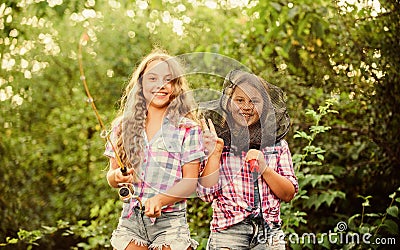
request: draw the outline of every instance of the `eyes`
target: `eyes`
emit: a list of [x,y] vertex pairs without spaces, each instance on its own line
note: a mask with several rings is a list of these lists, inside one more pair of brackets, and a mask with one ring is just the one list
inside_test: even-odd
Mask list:
[[156,82],[161,82],[161,79],[163,83],[168,83],[172,81],[173,79],[171,75],[168,75],[163,77],[153,74],[148,74],[146,75],[145,75],[144,79],[149,82],[155,83]]
[[262,99],[261,101],[260,99],[256,97],[247,101],[245,98],[241,97],[237,97],[233,99],[235,103],[237,103],[239,105],[244,105],[248,103],[254,105],[258,105],[262,103]]

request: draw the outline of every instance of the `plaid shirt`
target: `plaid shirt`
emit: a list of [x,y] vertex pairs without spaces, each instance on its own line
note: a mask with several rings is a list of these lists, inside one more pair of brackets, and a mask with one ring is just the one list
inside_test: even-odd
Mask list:
[[[220,169],[220,175],[218,184],[211,188],[198,187],[198,193],[201,199],[208,202],[212,202],[213,215],[210,227],[212,231],[219,231],[227,228],[242,221],[251,214],[257,214],[260,210],[254,208],[254,183],[253,176],[248,164],[245,160],[246,152],[244,152],[240,155],[234,155],[224,150],[221,158]],[[297,178],[295,177],[291,155],[287,142],[283,140],[273,147],[267,147],[261,150],[269,167],[273,168],[276,172],[285,177],[294,185],[296,192],[298,191],[298,187]],[[264,219],[271,227],[273,223],[281,223],[280,214],[280,205],[281,201],[271,190],[263,178],[259,175],[258,182]]]
[[[182,118],[177,127],[172,124],[167,117],[163,122],[162,127],[149,142],[147,139],[145,131],[144,133],[145,149],[143,153],[144,157],[142,166],[138,172],[140,179],[139,183],[134,183],[135,195],[139,197],[143,203],[149,198],[159,193],[163,193],[169,189],[182,179],[182,166],[185,164],[195,160],[203,160],[205,156],[202,142],[201,129],[195,122],[187,118]],[[182,200],[174,204],[163,207],[162,212],[168,212],[179,211],[186,208],[186,200]],[[108,142],[104,154],[109,157],[114,157],[116,156]],[[131,207],[139,205],[137,199],[132,199]],[[115,140],[115,129],[114,127],[111,139]]]

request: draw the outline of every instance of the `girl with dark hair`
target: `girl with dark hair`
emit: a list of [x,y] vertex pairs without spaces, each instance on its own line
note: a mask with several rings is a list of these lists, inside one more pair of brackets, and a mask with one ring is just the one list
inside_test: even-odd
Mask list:
[[205,117],[212,120],[215,125],[217,135],[224,140],[224,147],[220,161],[218,184],[211,188],[198,188],[199,197],[208,202],[212,202],[213,212],[211,224],[211,231],[208,243],[208,249],[285,249],[284,235],[281,229],[280,208],[281,201],[290,201],[294,196],[298,188],[297,178],[295,177],[291,155],[287,142],[283,139],[289,128],[289,117],[287,113],[281,90],[253,74],[239,70],[235,70],[230,72],[226,78],[222,96],[215,104],[215,108],[205,113]]

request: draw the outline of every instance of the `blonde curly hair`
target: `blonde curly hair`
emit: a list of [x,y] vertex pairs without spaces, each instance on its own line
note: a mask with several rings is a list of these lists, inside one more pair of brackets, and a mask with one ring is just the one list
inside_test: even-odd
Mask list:
[[[136,174],[143,161],[143,156],[144,140],[143,133],[145,129],[145,123],[147,116],[146,102],[143,93],[142,77],[149,64],[154,61],[162,61],[167,63],[174,79],[171,80],[173,92],[170,98],[170,103],[167,109],[167,114],[172,123],[177,125],[181,117],[184,116],[191,119],[196,120],[196,115],[194,111],[194,103],[190,95],[184,93],[189,90],[188,84],[184,76],[184,71],[182,66],[176,57],[172,57],[166,51],[156,48],[144,58],[133,73],[120,100],[120,109],[116,118],[113,122],[113,126],[117,126],[117,135],[116,152],[124,165],[128,168],[133,168]],[[136,182],[139,176],[134,176]]]

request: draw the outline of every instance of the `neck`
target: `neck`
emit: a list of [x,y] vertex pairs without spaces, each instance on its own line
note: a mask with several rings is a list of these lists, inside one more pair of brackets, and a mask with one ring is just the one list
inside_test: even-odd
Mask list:
[[149,106],[147,110],[147,119],[163,119],[167,108],[158,108],[150,106]]

